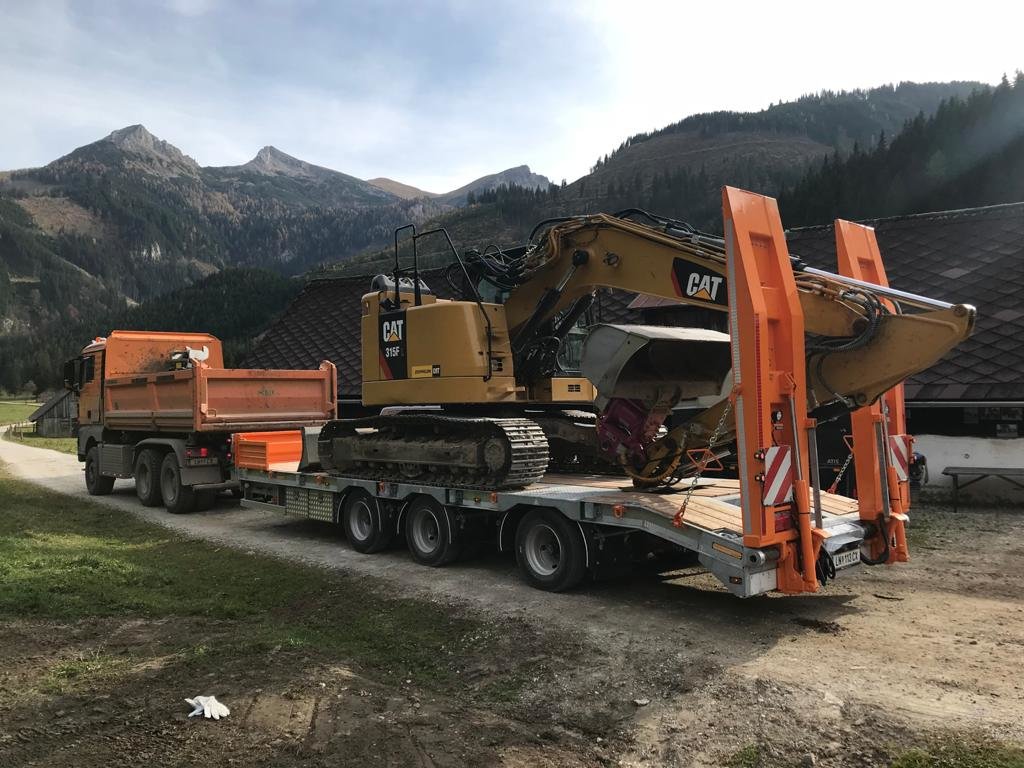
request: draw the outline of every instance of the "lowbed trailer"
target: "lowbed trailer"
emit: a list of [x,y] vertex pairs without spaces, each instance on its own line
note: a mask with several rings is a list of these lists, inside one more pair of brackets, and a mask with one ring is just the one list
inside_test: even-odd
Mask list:
[[[816,592],[841,569],[858,564],[889,565],[909,560],[905,531],[910,503],[907,463],[913,440],[907,435],[901,382],[909,361],[892,359],[892,348],[911,358],[917,351],[949,347],[972,329],[975,311],[970,305],[955,305],[890,289],[872,229],[840,220],[835,223],[839,275],[804,268],[800,293],[775,200],[725,187],[723,201],[732,386],[707,449],[685,451],[693,473],[676,486],[638,489],[628,479],[550,473],[522,489],[488,490],[403,480],[401,459],[368,478],[318,465],[319,458],[345,452],[334,431],[320,439],[294,432],[301,455],[289,466],[245,461],[236,446],[236,469],[245,505],[292,513],[341,525],[355,549],[367,553],[382,550],[401,532],[413,558],[427,565],[444,565],[475,543],[490,538],[503,550],[514,549],[519,569],[534,586],[554,591],[577,585],[588,571],[674,546],[690,552],[733,593],[744,597],[775,591],[790,594]],[[868,365],[889,388],[873,399],[851,400],[851,451],[857,474],[858,499],[824,493],[818,473],[817,422],[809,409],[817,402],[808,384],[804,300],[817,314],[818,327],[839,302],[852,300],[859,287],[900,321],[882,330],[890,344],[876,346],[858,365]],[[718,432],[734,413],[737,479],[712,479]],[[816,275],[828,276],[830,288],[815,283]],[[623,261],[617,256],[602,263],[611,268]],[[258,447],[260,435],[245,436]]]
[[[695,554],[701,564],[738,597],[749,597],[778,589],[778,548],[744,546],[739,481],[726,479],[699,480],[681,518],[676,517],[690,486],[658,493],[636,491],[625,478],[549,474],[539,482],[521,490],[491,491],[348,478],[315,471],[283,471],[237,468],[243,491],[242,505],[342,525],[354,549],[366,553],[380,552],[402,534],[413,558],[424,565],[443,566],[480,542],[490,542],[501,551],[514,550],[519,568],[529,583],[555,592],[575,586],[585,574],[642,559],[646,554],[679,548]],[[828,573],[861,563],[860,547],[870,526],[859,519],[856,500],[825,493],[822,497],[822,524],[829,535],[823,546],[822,566]]]

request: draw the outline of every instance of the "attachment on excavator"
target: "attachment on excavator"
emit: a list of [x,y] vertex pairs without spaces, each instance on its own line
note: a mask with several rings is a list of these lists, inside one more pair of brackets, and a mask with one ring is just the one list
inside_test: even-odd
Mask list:
[[[597,435],[601,451],[621,464],[628,473],[640,480],[650,459],[646,450],[659,434],[673,407],[682,400],[697,400],[709,405],[722,398],[723,382],[727,381],[731,360],[728,334],[705,329],[652,326],[599,325],[592,328],[583,348],[581,371],[594,385],[598,393],[595,405],[599,413]],[[679,465],[682,446],[662,463],[661,474]]]

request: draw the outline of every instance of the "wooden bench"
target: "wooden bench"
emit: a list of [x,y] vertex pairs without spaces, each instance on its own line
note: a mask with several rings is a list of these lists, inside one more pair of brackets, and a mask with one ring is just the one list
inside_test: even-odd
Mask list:
[[[995,477],[1003,479],[1018,488],[1024,489],[1024,484],[1016,478],[1024,478],[1024,468],[1016,467],[974,467],[948,466],[941,473],[952,478],[954,491],[953,498],[953,511],[957,512],[958,494],[960,489],[965,488],[988,477]],[[968,476],[973,478],[961,483],[960,476]]]

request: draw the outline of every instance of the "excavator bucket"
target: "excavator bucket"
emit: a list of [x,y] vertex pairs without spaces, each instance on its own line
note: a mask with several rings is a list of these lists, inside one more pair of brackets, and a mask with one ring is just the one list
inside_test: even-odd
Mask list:
[[591,329],[583,348],[581,364],[582,373],[597,387],[599,408],[610,400],[621,398],[640,402],[649,409],[663,404],[669,408],[680,400],[693,400],[710,397],[717,401],[722,395],[722,387],[731,366],[730,335],[706,329],[636,325],[599,325]]

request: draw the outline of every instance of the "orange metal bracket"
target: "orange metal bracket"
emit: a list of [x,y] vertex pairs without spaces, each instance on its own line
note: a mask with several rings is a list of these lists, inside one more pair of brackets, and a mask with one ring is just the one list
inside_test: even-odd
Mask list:
[[[882,516],[888,518],[888,528],[896,546],[891,546],[888,562],[906,562],[909,558],[906,541],[904,519],[910,505],[909,481],[899,479],[889,457],[889,437],[906,435],[906,418],[902,382],[885,393],[880,399],[851,413],[851,425],[858,500],[861,519],[875,522]],[[835,229],[839,274],[885,287],[889,285],[873,228],[837,219]],[[871,542],[871,555],[877,558],[884,550],[884,542],[877,538]],[[889,309],[895,309],[890,301],[882,299]],[[882,476],[882,465],[886,466],[886,477]],[[879,426],[883,438],[879,442]],[[886,509],[885,496],[890,504]]]
[[[726,247],[733,371],[736,388],[736,418],[745,546],[754,547],[778,546],[777,588],[784,593],[815,592],[818,588],[815,565],[824,532],[811,523],[807,430],[808,426],[803,316],[776,200],[730,187],[723,188],[723,211]],[[774,445],[792,446],[793,502],[769,507],[762,502],[765,451]],[[776,531],[775,514],[795,514],[797,527]]]

